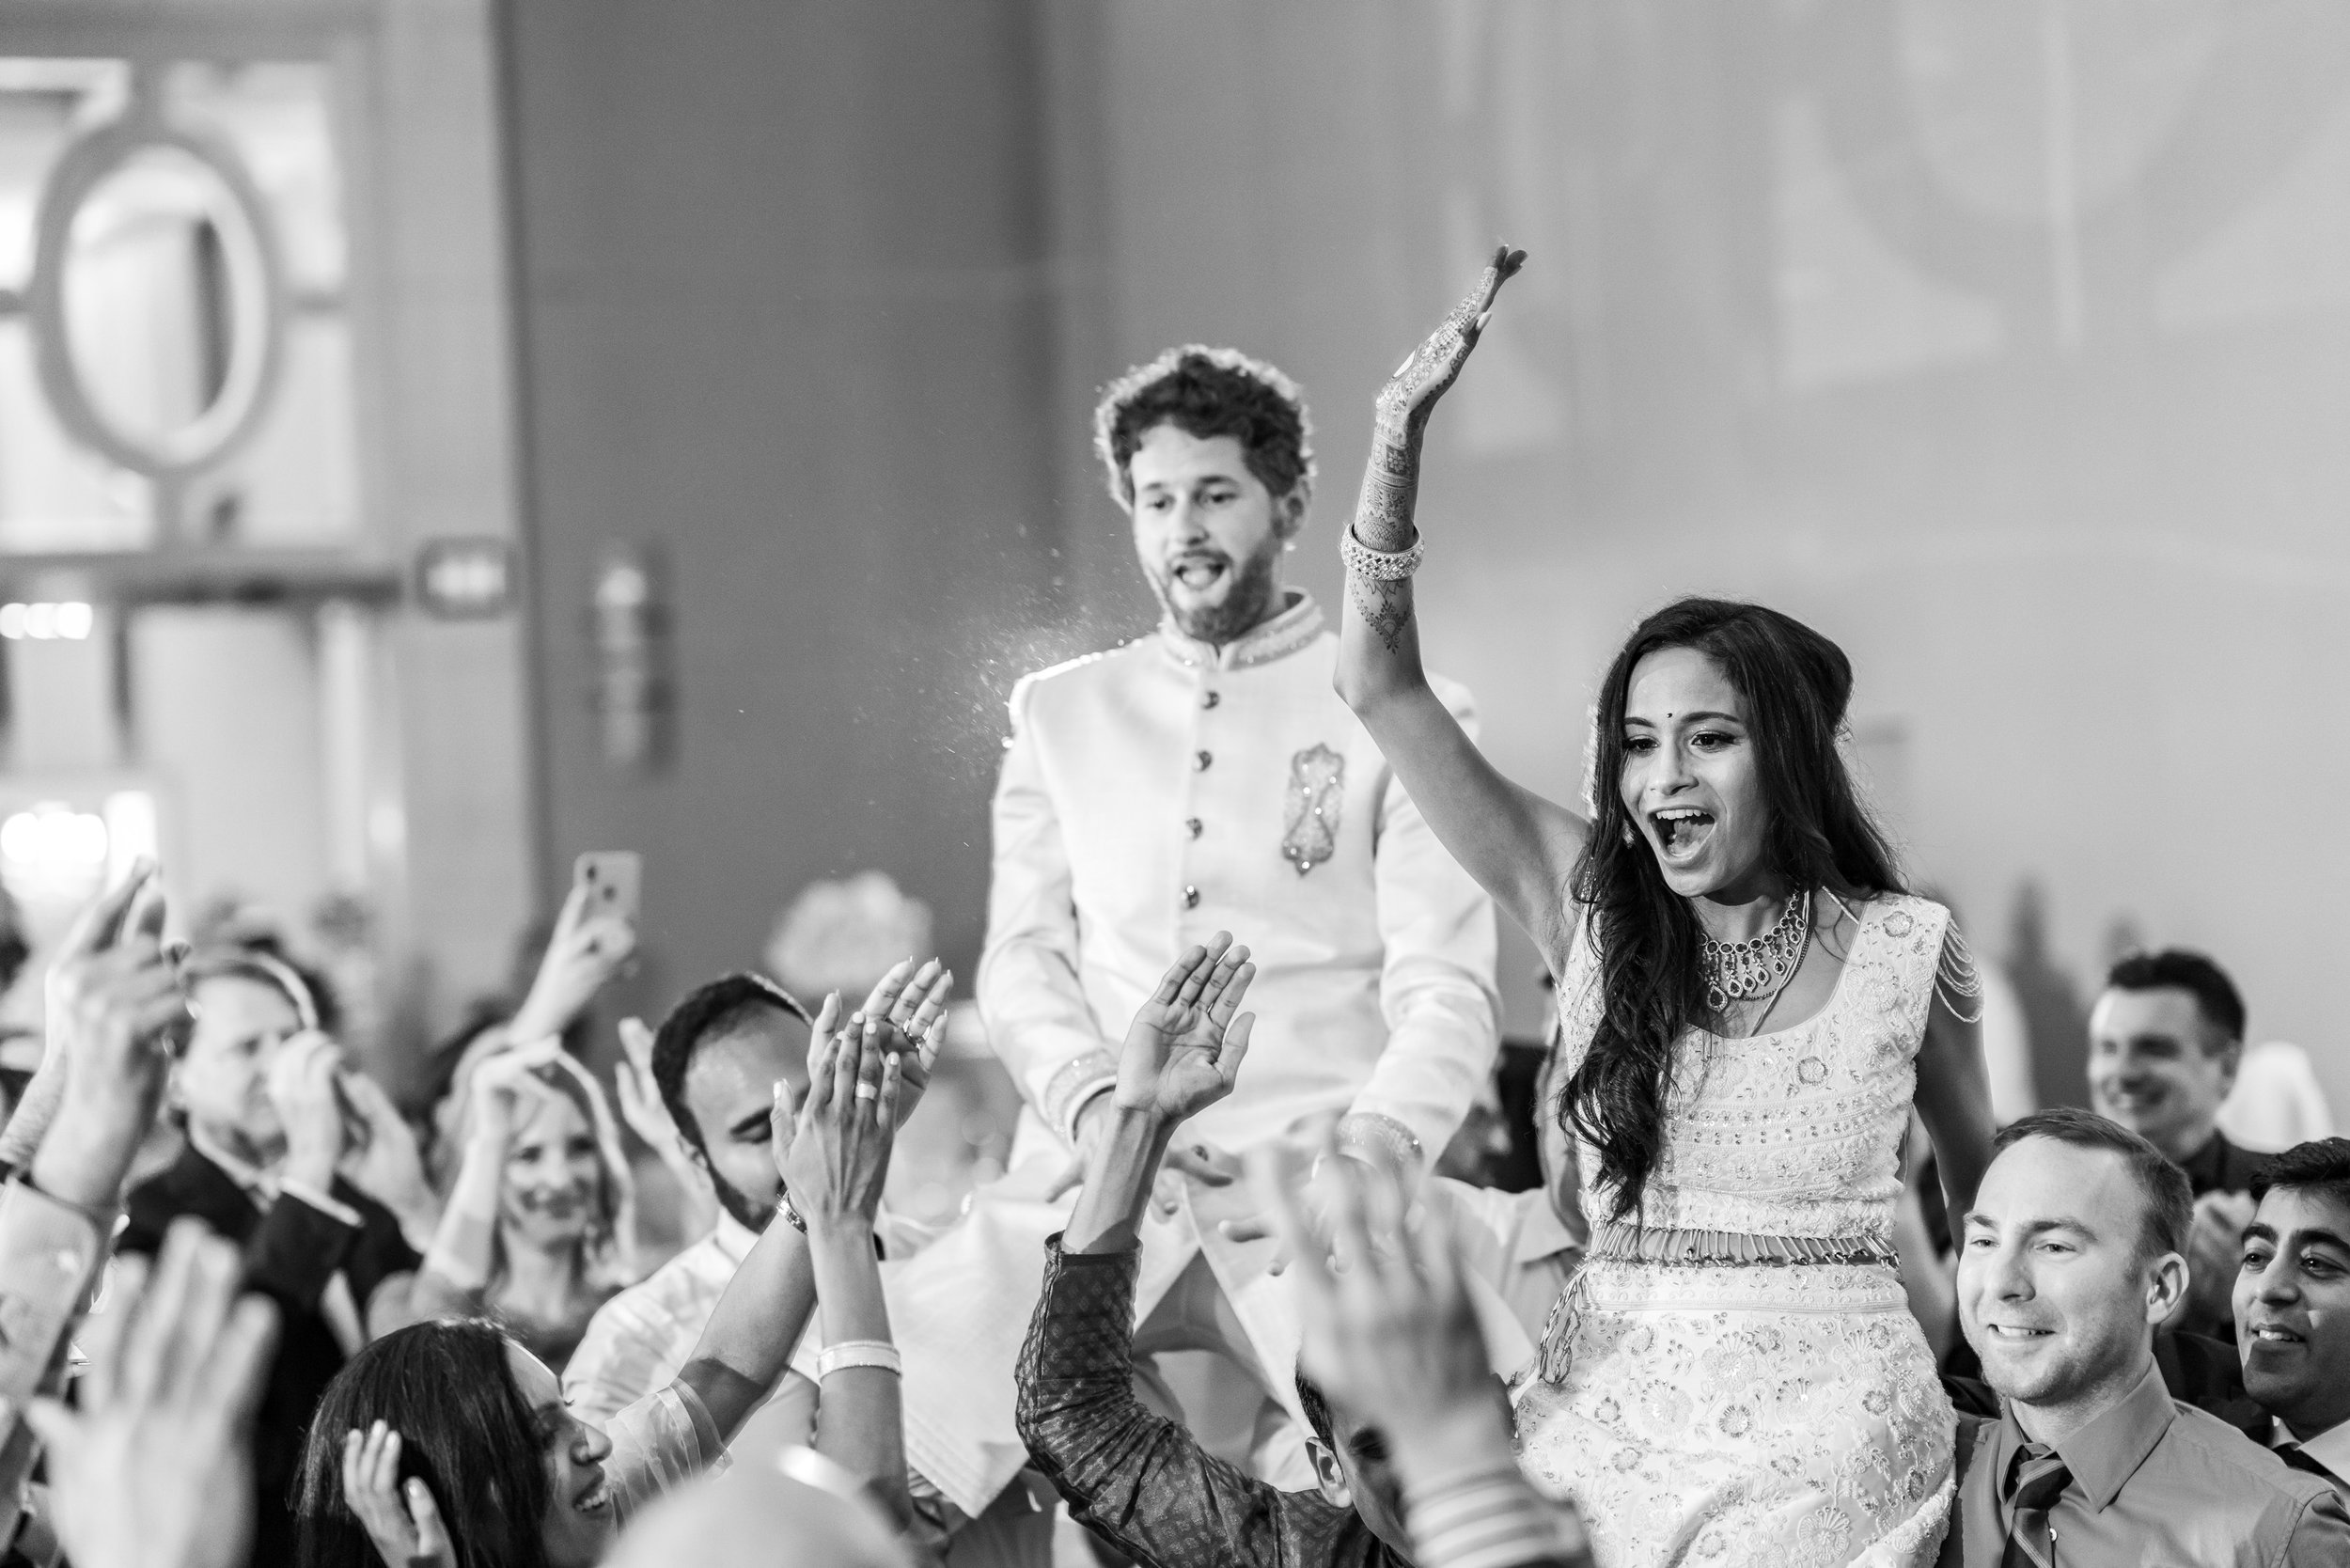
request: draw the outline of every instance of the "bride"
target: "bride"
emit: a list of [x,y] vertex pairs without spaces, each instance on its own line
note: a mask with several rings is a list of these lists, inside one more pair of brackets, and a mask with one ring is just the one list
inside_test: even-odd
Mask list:
[[1992,1119],[1977,1035],[1979,981],[1947,910],[1906,893],[1836,750],[1853,679],[1842,651],[1800,621],[1759,605],[1688,598],[1639,624],[1609,667],[1599,696],[1589,821],[1516,785],[1493,769],[1428,685],[1420,661],[1410,579],[1424,551],[1413,520],[1421,443],[1433,405],[1462,370],[1501,286],[1525,259],[1507,250],[1382,391],[1361,501],[1342,548],[1349,574],[1337,683],[1446,846],[1541,946],[1559,982],[1562,1122],[1578,1142],[1593,1238],[1516,1390],[1520,1455],[1530,1476],[1574,1498],[1610,1568],[1676,1565],[1924,1565],[1936,1555],[1952,1496],[1952,1414],[1898,1277],[1890,1233],[1912,1105],[1933,1137],[1953,1214],[1963,1212],[1991,1154]]

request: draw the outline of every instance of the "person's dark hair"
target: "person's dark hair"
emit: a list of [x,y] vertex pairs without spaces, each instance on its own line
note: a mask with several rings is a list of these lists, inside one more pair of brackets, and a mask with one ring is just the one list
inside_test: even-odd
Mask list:
[[0,887],[0,994],[13,987],[31,953],[21,908],[14,897],[5,887]]
[[660,1095],[681,1135],[697,1153],[708,1157],[705,1136],[687,1105],[684,1085],[693,1058],[703,1043],[734,1031],[760,1011],[781,1011],[807,1025],[814,1021],[806,1007],[779,984],[760,974],[738,972],[706,983],[690,993],[674,1007],[657,1028],[650,1067]]
[[398,1330],[364,1347],[329,1383],[310,1425],[296,1497],[299,1568],[377,1568],[376,1549],[344,1497],[341,1481],[344,1436],[381,1419],[402,1436],[399,1481],[420,1478],[431,1490],[447,1530],[457,1568],[546,1568],[541,1525],[549,1503],[540,1433],[507,1362],[507,1337],[493,1324],[477,1321],[431,1321]]
[[2245,1039],[2246,1010],[2239,992],[2226,973],[2207,955],[2183,949],[2168,949],[2157,951],[2130,953],[2114,964],[2106,977],[2106,988],[2133,992],[2167,989],[2184,990],[2193,997],[2203,1019],[2232,1043]]
[[1312,481],[1316,470],[1309,444],[1310,428],[1300,388],[1277,368],[1235,351],[1194,344],[1168,351],[1149,364],[1133,368],[1105,388],[1095,414],[1096,450],[1106,470],[1109,491],[1121,506],[1131,506],[1134,494],[1129,464],[1144,435],[1158,425],[1169,423],[1199,440],[1230,435],[1241,446],[1248,471],[1277,499]]
[[1700,964],[1700,930],[1685,900],[1671,890],[1621,794],[1625,712],[1634,673],[1643,657],[1684,647],[1708,657],[1743,699],[1768,821],[1765,855],[1772,870],[1798,886],[1824,888],[1844,898],[1868,899],[1903,890],[1891,851],[1865,806],[1837,748],[1854,682],[1850,662],[1835,643],[1791,617],[1757,604],[1689,597],[1665,606],[1637,626],[1608,669],[1597,703],[1590,831],[1568,887],[1599,954],[1602,1011],[1590,1048],[1560,1095],[1561,1116],[1599,1154],[1598,1180],[1616,1188],[1614,1218],[1635,1215],[1660,1154],[1673,1048],[1689,1027],[1712,1023]]
[[2338,1137],[2306,1141],[2269,1157],[2254,1174],[2248,1189],[2256,1204],[2271,1190],[2281,1188],[2315,1191],[2350,1212],[2350,1138]]
[[2142,1136],[2092,1112],[2076,1107],[2055,1107],[2026,1115],[1998,1131],[1994,1139],[1995,1153],[2036,1137],[2076,1148],[2111,1152],[2122,1157],[2146,1205],[2140,1243],[2147,1258],[2171,1251],[2185,1256],[2193,1215],[2193,1196],[2187,1177]]
[[1301,1368],[1294,1372],[1294,1388],[1312,1435],[1335,1454],[1339,1449],[1331,1410],[1326,1398],[1319,1387],[1305,1372]]

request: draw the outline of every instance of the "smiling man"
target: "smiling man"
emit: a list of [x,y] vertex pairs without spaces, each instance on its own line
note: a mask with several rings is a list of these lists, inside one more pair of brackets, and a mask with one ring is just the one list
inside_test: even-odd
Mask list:
[[[1118,1034],[1178,953],[1222,927],[1254,933],[1261,1028],[1248,1083],[1190,1124],[1161,1189],[1175,1213],[1147,1234],[1137,1354],[1180,1347],[1223,1350],[1263,1395],[1261,1472],[1294,1487],[1312,1483],[1291,1413],[1294,1332],[1277,1292],[1261,1289],[1272,1246],[1234,1241],[1256,1229],[1237,1156],[1335,1117],[1342,1149],[1416,1181],[1463,1120],[1498,1048],[1491,904],[1439,844],[1361,725],[1332,691],[1337,642],[1311,597],[1282,583],[1282,561],[1305,525],[1314,472],[1299,390],[1278,371],[1235,352],[1194,346],[1172,351],[1111,385],[1096,415],[1097,447],[1164,619],[1153,635],[1025,678],[1010,695],[1011,730],[995,801],[989,930],[976,991],[992,1044],[1017,1081],[1031,1112],[1013,1163],[1050,1137],[1081,1151],[1101,1136]],[[1469,723],[1467,693],[1446,684],[1448,705]]]
[[2246,1009],[2235,985],[2216,963],[2200,952],[2174,949],[2128,955],[2114,964],[2091,1011],[2088,1078],[2093,1108],[2150,1141],[2187,1175],[2195,1211],[2186,1249],[2191,1270],[2187,1298],[2168,1326],[2225,1340],[2232,1336],[2229,1294],[2242,1233],[2253,1208],[2248,1193],[2262,1157],[2232,1144],[2217,1127],[2218,1112],[2233,1083],[2243,1046]]
[[2350,1139],[2337,1137],[2303,1143],[2274,1157],[2251,1189],[2258,1207],[2245,1236],[2233,1290],[2233,1309],[2248,1391],[2274,1419],[2273,1445],[2287,1464],[2323,1479],[2350,1499]]
[[2185,1177],[2151,1143],[2107,1120],[2072,1108],[2038,1112],[2008,1126],[1965,1221],[1957,1280],[1961,1324],[2005,1410],[1998,1421],[1962,1418],[1960,1498],[1941,1559],[1945,1568],[2092,1567],[2164,1563],[2204,1568],[2308,1568],[2350,1561],[2350,1515],[2326,1483],[2298,1472],[2215,1417],[2172,1401],[2155,1366],[2152,1336],[2186,1291],[2189,1197]]

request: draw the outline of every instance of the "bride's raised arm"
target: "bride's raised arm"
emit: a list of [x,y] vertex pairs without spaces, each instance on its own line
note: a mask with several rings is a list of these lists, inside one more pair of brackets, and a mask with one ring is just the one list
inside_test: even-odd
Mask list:
[[1577,815],[1510,781],[1491,765],[1430,686],[1421,664],[1411,579],[1425,548],[1414,520],[1424,432],[1436,401],[1458,377],[1480,336],[1500,287],[1525,261],[1525,252],[1499,248],[1470,293],[1401,366],[1379,395],[1371,450],[1352,526],[1340,543],[1348,572],[1335,686],[1363,723],[1447,849],[1557,963],[1574,921],[1561,889],[1583,841],[1585,824]]

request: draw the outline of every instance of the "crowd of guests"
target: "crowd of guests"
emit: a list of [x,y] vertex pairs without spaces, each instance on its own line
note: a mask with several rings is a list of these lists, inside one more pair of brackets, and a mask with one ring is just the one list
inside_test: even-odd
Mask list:
[[[519,1007],[469,1028],[414,1123],[351,1061],[320,985],[266,947],[173,942],[150,864],[86,910],[48,971],[44,1029],[0,1145],[0,1544],[23,1562],[94,1568],[588,1568],[592,1563],[1068,1564],[1633,1568],[2065,1568],[2350,1564],[2350,1139],[2252,1154],[2218,1130],[2246,1043],[2243,998],[2211,959],[2172,949],[2118,963],[2093,1005],[2086,1107],[1995,1119],[1980,1042],[1984,982],[1947,909],[1906,891],[1840,754],[1854,672],[1828,638],[1767,606],[1687,598],[1636,626],[1601,683],[1589,795],[1578,812],[1510,782],[1475,747],[1468,694],[1421,668],[1413,600],[1421,437],[1523,254],[1505,250],[1381,393],[1338,634],[1278,573],[1314,479],[1303,400],[1280,373],[1230,350],[1179,349],[1115,384],[1097,419],[1105,471],[1168,619],[1153,637],[1022,681],[996,795],[989,939],[977,987],[988,1043],[1020,1089],[1030,1152],[943,1229],[912,1223],[882,1203],[898,1132],[932,1085],[953,975],[908,957],[858,996],[796,996],[760,974],[717,975],[620,1037],[617,1119],[578,1051],[590,1002],[635,949],[629,917],[575,891]],[[1495,910],[1536,940],[1559,1001],[1531,1119],[1539,1183],[1510,1194],[1462,1182],[1442,1157],[1496,1057]],[[1152,1357],[1209,1350],[1248,1382],[1246,1463],[1201,1439]],[[709,1215],[706,1232],[644,1274],[621,1121]]]
[[[557,1041],[634,940],[626,929],[582,933],[568,909],[531,1003],[466,1048],[437,1137],[404,1121],[317,1024],[310,982],[265,952],[167,948],[157,879],[144,869],[86,916],[50,972],[46,1051],[7,1136],[12,1179],[0,1210],[11,1553],[26,1562],[353,1565],[652,1562],[682,1543],[725,1544],[735,1561],[915,1561],[967,1551],[909,1482],[880,1258],[924,1242],[880,1203],[893,1136],[927,1086],[951,976],[903,963],[857,1005],[802,1002],[757,974],[718,977],[680,1000],[636,1062],[653,1093],[636,1117],[717,1200],[710,1234],[634,1281],[628,1166],[601,1089]],[[1962,1484],[1945,1560],[1994,1563],[2018,1529],[2060,1541],[2065,1564],[2146,1561],[2149,1543],[2178,1540],[2191,1561],[2308,1562],[2327,1511],[2260,1469],[2270,1455],[2350,1497],[2350,1139],[2325,1139],[2265,1157],[2232,1145],[2217,1123],[2243,1037],[2243,1001],[2209,959],[2173,950],[2117,964],[2093,1007],[2088,1110],[2043,1110],[2011,1124],[1940,1268],[1961,1331],[1943,1379],[1961,1413]],[[1184,1122],[1246,1074],[1247,949],[1222,942],[1187,952],[1127,1030],[1104,1136],[1091,1143],[1018,1368],[1020,1430],[1035,1466],[1114,1561],[1472,1564],[1584,1560],[1576,1521],[1519,1477],[1495,1338],[1537,1333],[1588,1229],[1548,1137],[1543,1186],[1505,1195],[1434,1177],[1418,1196],[1365,1177],[1323,1214],[1301,1213],[1302,1172],[1265,1160],[1254,1173],[1281,1219],[1307,1337],[1296,1373],[1318,1488],[1285,1492],[1225,1461],[1138,1397],[1131,1358],[1136,1245],[1161,1161]],[[753,1472],[713,1482],[753,1418],[774,1423]],[[125,1178],[162,1129],[178,1133],[178,1155],[125,1191]],[[2056,1476],[2085,1480],[2093,1507],[2048,1503]],[[814,1377],[791,1370],[813,1322]],[[561,974],[601,940],[608,962]]]

